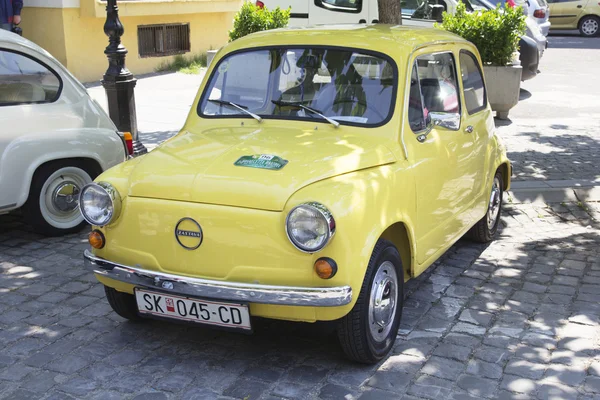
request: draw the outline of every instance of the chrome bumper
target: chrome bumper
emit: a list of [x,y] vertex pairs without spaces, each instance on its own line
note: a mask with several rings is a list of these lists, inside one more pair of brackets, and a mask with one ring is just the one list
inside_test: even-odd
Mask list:
[[141,268],[122,265],[95,256],[89,251],[85,249],[84,256],[85,267],[97,274],[117,281],[149,288],[153,287],[180,295],[196,296],[217,299],[255,303],[298,306],[319,306],[323,307],[342,306],[350,303],[352,298],[352,290],[349,286],[313,288],[309,287],[275,286],[201,279],[145,270]]

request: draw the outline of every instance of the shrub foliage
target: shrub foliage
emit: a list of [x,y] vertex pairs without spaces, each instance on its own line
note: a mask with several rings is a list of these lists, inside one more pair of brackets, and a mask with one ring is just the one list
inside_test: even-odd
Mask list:
[[501,10],[498,5],[495,9],[468,13],[463,2],[459,2],[455,15],[444,13],[442,23],[438,27],[458,35],[473,43],[477,48],[481,56],[484,65],[504,66],[510,63],[513,53],[518,50],[519,39],[525,32],[526,27],[525,20],[521,7],[508,7]]
[[255,32],[285,27],[288,23],[290,16],[290,9],[282,10],[278,7],[271,11],[266,8],[260,8],[250,2],[245,2],[239,12],[235,15],[233,23],[233,29],[229,31],[229,36],[230,42],[239,38]]

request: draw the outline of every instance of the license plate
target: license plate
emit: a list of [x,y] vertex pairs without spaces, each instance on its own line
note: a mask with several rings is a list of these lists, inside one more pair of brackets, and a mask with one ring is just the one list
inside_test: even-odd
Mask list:
[[211,300],[197,299],[162,293],[154,292],[136,288],[135,293],[138,309],[141,314],[146,314],[168,318],[224,327],[251,330],[250,318],[248,306],[244,304],[234,303],[226,303],[216,302]]

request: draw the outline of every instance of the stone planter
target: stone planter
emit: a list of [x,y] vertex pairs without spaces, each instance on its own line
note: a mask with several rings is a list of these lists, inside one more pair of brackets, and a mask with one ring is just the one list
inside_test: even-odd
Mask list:
[[208,50],[207,53],[207,67],[209,67],[211,63],[214,58],[215,54],[218,52],[218,48],[217,50]]
[[505,67],[493,66],[484,66],[484,73],[487,91],[487,97],[493,111],[496,111],[497,118],[502,119],[507,119],[509,111],[512,108],[518,103],[519,99],[520,88],[522,68],[519,64]]

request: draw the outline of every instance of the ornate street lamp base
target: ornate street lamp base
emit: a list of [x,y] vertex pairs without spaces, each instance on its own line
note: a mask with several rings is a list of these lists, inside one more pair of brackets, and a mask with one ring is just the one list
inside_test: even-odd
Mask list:
[[125,66],[125,59],[127,52],[126,48],[121,44],[121,37],[124,33],[124,29],[118,17],[118,8],[115,0],[108,0],[106,9],[107,11],[107,18],[104,27],[104,32],[109,38],[109,43],[104,52],[108,58],[109,64],[108,68],[102,80],[102,84],[106,92],[110,117],[120,132],[130,132],[134,142],[134,155],[142,154],[147,152],[145,146],[139,141],[138,136],[134,90],[136,84],[136,80],[133,75]]

